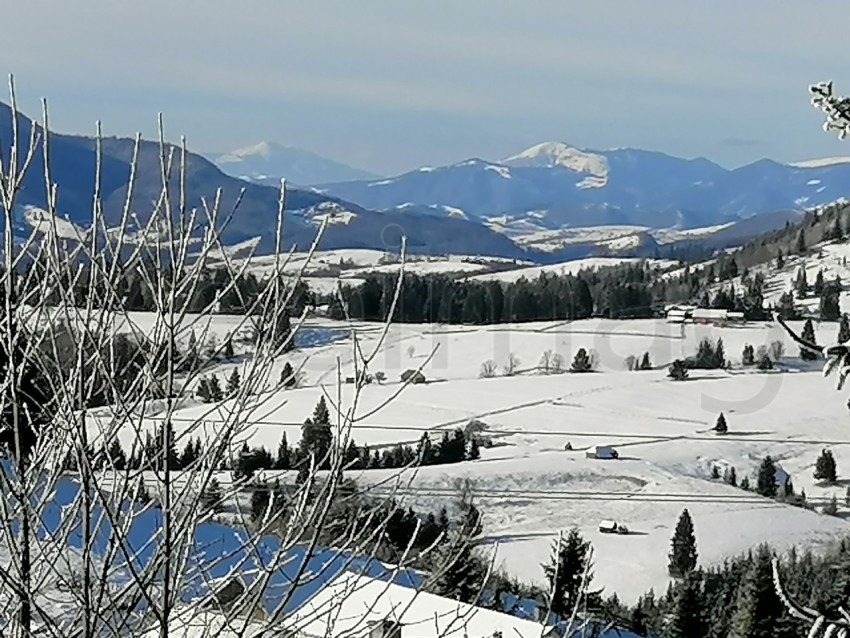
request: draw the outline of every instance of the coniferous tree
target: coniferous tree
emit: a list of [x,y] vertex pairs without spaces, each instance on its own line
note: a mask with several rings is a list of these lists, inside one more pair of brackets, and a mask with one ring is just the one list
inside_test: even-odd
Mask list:
[[816,296],[820,296],[823,294],[825,281],[824,280],[824,274],[822,269],[819,269],[816,275],[815,281],[813,285],[813,292]]
[[116,438],[111,442],[108,453],[111,463],[115,470],[121,471],[127,469],[128,463],[127,457],[118,439]]
[[232,339],[228,336],[225,342],[223,350],[223,355],[224,359],[229,361],[235,358],[234,347],[233,349]]
[[640,365],[640,370],[651,370],[652,366],[649,353],[645,352],[641,360]]
[[837,341],[840,343],[845,343],[850,341],[850,319],[847,314],[842,314],[840,320],[839,329],[837,337]]
[[314,410],[312,417],[307,419],[302,427],[302,437],[300,443],[300,453],[302,457],[307,458],[312,454],[314,456],[317,467],[323,468],[328,465],[330,451],[333,444],[333,436],[330,421],[330,415],[323,395],[321,396]]
[[814,478],[832,484],[837,480],[837,469],[834,457],[830,450],[824,449],[818,459],[817,459],[814,472]]
[[711,474],[710,475],[711,479],[716,480],[720,479],[720,475],[719,468],[715,465],[713,465],[711,470]]
[[294,370],[289,362],[286,362],[283,367],[281,373],[280,382],[284,388],[290,388],[294,387],[296,382]]
[[776,473],[776,467],[774,462],[770,456],[766,456],[763,460],[759,468],[756,484],[756,491],[759,495],[770,498],[775,498],[777,494]]
[[713,368],[726,368],[726,361],[724,344],[722,338],[718,338],[714,353],[712,364]]
[[724,477],[724,481],[728,484],[732,486],[737,486],[737,476],[735,467],[730,466],[725,473]]
[[[813,343],[817,342],[813,324],[811,319],[807,319],[804,325],[801,335],[803,339]],[[818,354],[808,349],[800,347],[800,357],[804,360],[809,361],[813,361],[818,358]]]
[[588,595],[588,606],[593,605],[598,594],[590,592],[590,583],[592,579],[590,559],[591,545],[581,535],[577,528],[572,528],[565,537],[560,537],[553,545],[549,562],[543,566],[551,599],[551,608],[552,612],[568,619],[576,606],[582,602],[582,595]]
[[721,412],[718,417],[714,429],[714,431],[720,434],[726,434],[728,431],[728,427],[725,415]]
[[841,317],[841,313],[839,297],[839,291],[830,290],[825,292],[821,298],[819,307],[821,319],[827,321],[833,321],[837,320]]
[[478,438],[474,436],[471,436],[469,444],[469,450],[467,456],[467,460],[478,460],[480,457],[480,451],[479,447]]
[[226,388],[226,396],[233,396],[237,394],[239,390],[241,383],[241,378],[239,373],[238,368],[234,367],[227,381]]
[[744,347],[742,355],[742,364],[745,366],[751,366],[755,364],[755,360],[754,349],[752,345],[747,344]]
[[[460,519],[456,527],[452,530],[446,543],[440,548],[443,555],[442,561],[446,563],[440,570],[440,574],[433,586],[433,593],[473,605],[477,604],[486,574],[486,566],[474,552],[472,542],[481,532],[480,514],[473,502],[467,485],[462,491],[459,501]],[[441,510],[441,518],[445,517],[445,511]]]
[[672,546],[669,556],[668,573],[675,578],[681,578],[693,571],[696,567],[698,557],[693,522],[688,510],[684,509],[680,516],[671,542]]
[[285,431],[282,435],[278,448],[274,466],[274,470],[286,470],[290,469],[290,461],[291,453]]
[[209,377],[208,383],[211,402],[219,402],[223,401],[225,397],[218,376],[214,374]]
[[212,401],[212,392],[211,394],[209,379],[204,377],[199,380],[196,392],[197,395],[200,400],[205,403],[208,403]]
[[784,256],[780,248],[777,255],[775,265],[777,270],[783,269],[785,265],[785,261]]
[[740,486],[742,490],[749,491],[750,489],[750,480],[748,476],[744,476],[741,480],[740,482]]
[[770,550],[765,544],[757,549],[743,583],[739,590],[738,602],[733,621],[734,635],[741,638],[776,638],[781,620],[785,612],[784,606],[777,594],[774,586]]
[[707,624],[703,609],[702,577],[697,573],[688,573],[683,576],[683,581],[674,594],[674,600],[671,613],[667,625],[667,634],[672,638],[701,638],[706,635]]

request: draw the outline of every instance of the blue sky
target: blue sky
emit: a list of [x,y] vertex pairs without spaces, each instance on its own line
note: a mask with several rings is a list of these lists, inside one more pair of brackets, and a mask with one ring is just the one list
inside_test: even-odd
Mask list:
[[193,150],[222,151],[266,140],[303,147],[359,167],[386,174],[475,157],[499,159],[540,141],[557,140],[585,148],[641,147],[687,157],[704,156],[732,167],[767,156],[784,162],[850,153],[849,145],[821,131],[822,118],[808,103],[807,84],[833,78],[839,91],[850,94],[850,49],[846,45],[847,0],[822,0],[815,4],[788,0],[636,1],[372,0],[279,1],[196,0],[128,2],[28,0],[16,3],[14,26],[0,36],[0,71],[15,73],[21,105],[37,114],[41,97],[48,97],[54,129],[88,134],[100,118],[108,135],[153,134],[157,111],[164,111],[169,136],[186,135]]

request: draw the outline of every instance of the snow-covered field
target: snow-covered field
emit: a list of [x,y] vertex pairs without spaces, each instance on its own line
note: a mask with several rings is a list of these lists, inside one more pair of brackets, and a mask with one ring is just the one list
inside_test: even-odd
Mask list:
[[[473,327],[432,325],[393,325],[371,368],[385,372],[388,380],[363,388],[352,433],[356,442],[373,448],[418,440],[425,430],[437,439],[443,429],[461,427],[474,417],[485,422],[494,447],[483,449],[481,460],[454,465],[425,467],[402,480],[406,490],[405,504],[432,509],[450,501],[459,479],[469,478],[479,496],[485,523],[483,545],[492,549],[498,543],[497,563],[526,581],[541,582],[542,564],[557,533],[576,524],[595,547],[596,583],[630,603],[650,587],[662,592],[667,584],[666,563],[672,529],[685,506],[694,516],[701,564],[710,564],[766,541],[782,549],[794,544],[816,546],[850,531],[844,519],[775,503],[710,478],[712,467],[735,467],[739,478],[751,476],[764,455],[771,454],[812,502],[821,505],[835,493],[843,510],[845,482],[831,488],[816,484],[811,472],[822,447],[833,449],[840,473],[850,466],[850,421],[844,399],[817,370],[807,372],[781,328],[767,323],[725,328],[669,325],[662,320],[586,321]],[[291,445],[300,439],[300,427],[322,394],[350,406],[353,385],[336,386],[336,365],[342,363],[342,375],[352,374],[349,329],[361,336],[367,354],[379,343],[380,325],[311,320],[305,327],[312,336],[286,358],[304,373],[303,387],[259,396],[248,419],[252,444],[275,449],[284,431]],[[786,372],[766,374],[744,371],[692,372],[690,380],[677,383],[666,378],[666,366],[673,359],[692,354],[703,337],[723,339],[728,357],[737,365],[745,343],[757,347],[779,339],[787,345]],[[535,368],[545,349],[562,354],[568,366],[579,346],[596,351],[600,364],[597,373],[543,375]],[[208,404],[180,409],[174,426],[199,418],[216,420]],[[586,448],[602,444],[616,445],[622,458],[608,461],[585,458]],[[623,358],[649,352],[655,371],[625,372]],[[628,536],[602,535],[595,528],[603,518],[624,522],[634,533]],[[400,390],[399,373],[420,366],[429,382]],[[391,470],[373,470],[356,477],[364,484],[379,484],[394,476]],[[726,413],[731,433],[720,438],[709,431],[720,412]],[[495,378],[478,378],[481,362],[491,358],[499,369]],[[502,368],[511,352],[521,361],[514,376],[503,376]],[[828,340],[837,326],[822,324],[818,333]],[[278,377],[281,358],[270,378]]]
[[498,280],[504,282],[512,282],[524,278],[531,280],[536,278],[541,274],[560,275],[575,274],[584,269],[596,269],[624,264],[645,262],[658,269],[674,268],[679,262],[670,260],[615,257],[590,257],[581,259],[546,265],[515,269],[494,273],[473,276],[469,278],[478,281]]

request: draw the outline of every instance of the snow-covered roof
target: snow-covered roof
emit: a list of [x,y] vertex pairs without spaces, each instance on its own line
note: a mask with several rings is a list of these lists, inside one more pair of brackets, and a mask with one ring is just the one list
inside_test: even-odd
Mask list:
[[345,571],[288,618],[288,630],[308,638],[342,635],[358,638],[367,636],[375,624],[387,620],[401,625],[401,638],[491,638],[499,632],[505,637],[520,638],[537,638],[554,635],[554,631],[534,622],[427,593],[381,581]]

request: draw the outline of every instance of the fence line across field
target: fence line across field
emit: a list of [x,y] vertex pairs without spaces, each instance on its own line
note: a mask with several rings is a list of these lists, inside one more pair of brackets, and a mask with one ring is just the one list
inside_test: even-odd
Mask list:
[[[675,441],[726,441],[762,443],[820,445],[850,445],[850,439],[781,438],[728,434],[715,434],[695,435],[681,434],[634,432],[550,430],[504,429],[485,429],[473,432],[476,434],[502,436],[529,435],[544,437],[562,437],[645,440],[649,443],[659,443]],[[351,430],[393,431],[427,433],[449,433],[455,429],[463,429],[465,423],[460,422],[431,426],[372,424],[361,424],[356,422],[351,426]],[[233,420],[155,417],[143,417],[150,421],[169,421],[173,423],[189,423],[203,426],[229,423]],[[268,427],[328,427],[321,424],[310,424],[303,421],[257,421],[246,425],[251,428]],[[477,420],[474,416],[470,418],[465,422]],[[394,446],[394,442],[380,445]]]

